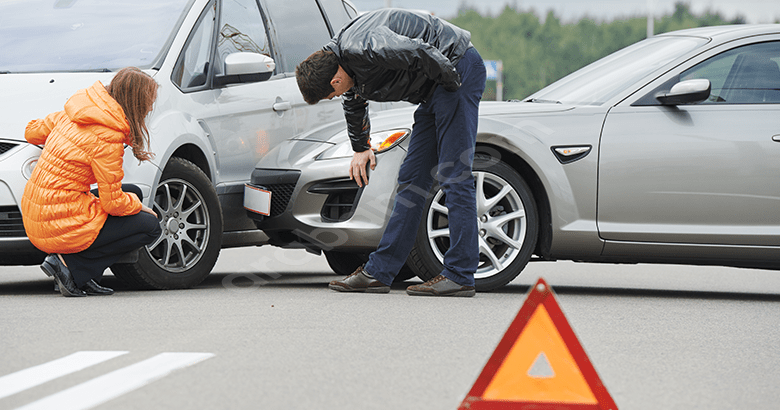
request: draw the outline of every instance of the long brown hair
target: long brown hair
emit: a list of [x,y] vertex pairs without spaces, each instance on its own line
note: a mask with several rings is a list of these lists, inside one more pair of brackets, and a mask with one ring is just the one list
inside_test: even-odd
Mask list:
[[145,118],[152,109],[157,96],[158,85],[152,77],[135,67],[122,68],[115,76],[106,88],[109,93],[119,104],[123,110],[130,126],[130,136],[133,153],[136,158],[141,161],[153,159],[154,154],[148,150],[150,143]]

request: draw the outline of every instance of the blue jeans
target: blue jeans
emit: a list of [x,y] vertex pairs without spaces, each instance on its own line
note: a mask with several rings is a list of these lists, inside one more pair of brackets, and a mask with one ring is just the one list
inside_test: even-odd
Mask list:
[[472,171],[478,120],[478,106],[485,86],[486,74],[483,60],[474,48],[470,48],[456,65],[462,84],[457,92],[449,92],[438,86],[430,101],[419,106],[414,115],[415,122],[411,133],[408,153],[399,170],[398,189],[392,214],[377,250],[370,255],[365,270],[380,282],[389,285],[403,266],[413,246],[429,191],[436,177],[445,193],[448,212],[450,246],[444,257],[444,268],[441,274],[460,285],[474,286],[474,276],[479,259],[475,188]]

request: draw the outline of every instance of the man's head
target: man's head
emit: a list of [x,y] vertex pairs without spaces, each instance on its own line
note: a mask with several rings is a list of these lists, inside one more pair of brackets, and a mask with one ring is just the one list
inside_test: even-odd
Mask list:
[[340,96],[354,85],[353,81],[339,65],[338,59],[333,52],[320,50],[314,53],[296,67],[296,77],[299,88],[306,102],[312,105],[323,99],[330,99],[336,96]]

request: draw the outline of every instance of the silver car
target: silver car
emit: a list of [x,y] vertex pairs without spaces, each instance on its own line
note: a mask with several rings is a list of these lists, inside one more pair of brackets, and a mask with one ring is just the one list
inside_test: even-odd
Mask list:
[[325,123],[343,119],[340,103],[330,102],[311,107],[304,102],[294,78],[295,65],[328,41],[336,31],[358,13],[347,0],[313,0],[305,3],[281,0],[149,0],[117,1],[84,0],[29,0],[0,2],[0,226],[0,265],[39,264],[44,255],[33,247],[25,235],[19,207],[24,187],[42,148],[25,142],[24,133],[26,122],[60,110],[70,95],[99,81],[108,84],[117,69],[135,65],[153,76],[159,84],[157,103],[148,120],[154,161],[139,164],[128,148],[124,160],[125,182],[138,184],[144,192],[143,201],[160,215],[163,235],[153,244],[111,268],[116,275],[138,287],[179,288],[198,285],[210,272],[222,247],[257,245],[266,240],[243,211],[243,189],[256,163],[272,148],[291,137]]
[[[481,103],[474,173],[476,177],[481,262],[475,275],[478,290],[492,290],[507,284],[520,273],[529,261],[562,259],[587,262],[699,264],[780,269],[780,25],[740,25],[685,30],[652,37],[610,55],[550,85],[522,101]],[[405,155],[412,118],[412,109],[375,115],[372,119],[372,140],[376,145],[390,137],[399,138],[377,152],[377,166],[364,189],[347,178],[352,153],[343,124],[327,126],[279,145],[259,162],[251,178],[252,187],[271,191],[270,216],[249,212],[274,245],[323,252],[336,273],[349,273],[376,247],[390,215],[399,166]],[[434,186],[429,193],[418,232],[401,278],[416,275],[428,280],[439,273],[448,241],[447,210],[440,187]]]

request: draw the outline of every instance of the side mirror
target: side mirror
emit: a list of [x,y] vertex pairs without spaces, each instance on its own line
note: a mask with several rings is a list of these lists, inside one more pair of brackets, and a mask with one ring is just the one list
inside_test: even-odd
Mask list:
[[711,89],[711,82],[707,79],[694,79],[680,82],[674,85],[669,92],[659,92],[655,97],[658,101],[665,105],[676,105],[697,103],[705,100],[710,97]]
[[249,83],[265,81],[271,77],[275,68],[275,63],[273,59],[265,55],[251,52],[238,52],[230,54],[225,58],[224,65],[224,74],[215,76],[216,85],[221,87],[229,84],[242,83]]

